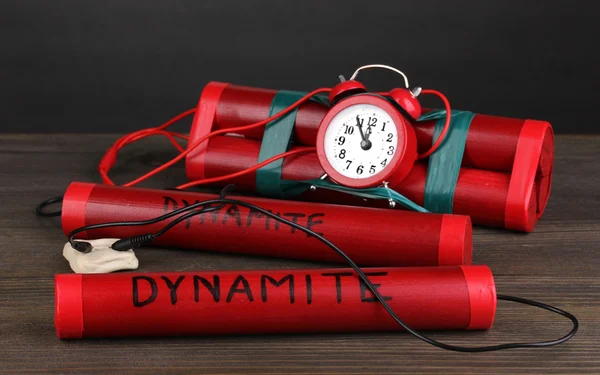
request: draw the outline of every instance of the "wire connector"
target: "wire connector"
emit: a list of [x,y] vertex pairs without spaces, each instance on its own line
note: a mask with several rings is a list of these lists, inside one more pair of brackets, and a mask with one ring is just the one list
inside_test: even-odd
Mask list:
[[88,242],[84,241],[72,241],[70,244],[73,249],[81,253],[85,254],[89,253],[93,250],[93,246]]
[[138,235],[118,240],[111,245],[111,249],[118,251],[127,251],[140,246],[154,239],[154,235],[152,232],[148,234]]

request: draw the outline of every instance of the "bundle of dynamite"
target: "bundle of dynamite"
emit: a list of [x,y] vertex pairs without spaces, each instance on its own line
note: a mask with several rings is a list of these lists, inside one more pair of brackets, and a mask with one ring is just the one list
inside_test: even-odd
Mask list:
[[[550,124],[543,121],[525,120],[474,114],[466,136],[462,163],[451,199],[451,212],[470,216],[474,224],[530,232],[543,212],[549,197],[554,154],[553,133]],[[204,89],[200,98],[190,134],[189,145],[214,130],[225,129],[253,123],[269,118],[271,104],[278,91],[216,82],[211,82]],[[264,130],[263,126],[231,136],[227,135],[212,137],[187,155],[186,172],[191,181],[237,172],[257,164]],[[435,176],[427,175],[432,160],[417,162],[406,177],[398,181],[390,180],[389,186],[421,205],[448,192],[426,187]],[[315,145],[319,126],[329,109],[325,102],[309,101],[299,107],[296,114],[291,148]],[[281,172],[283,180],[311,180],[322,176],[324,171],[315,154],[302,154],[285,158]],[[376,206],[380,203],[329,191],[307,191],[294,199],[348,204]],[[436,120],[413,122],[420,153],[431,146]],[[256,173],[250,173],[231,181],[250,191],[256,191]],[[435,207],[424,206],[437,213]]]

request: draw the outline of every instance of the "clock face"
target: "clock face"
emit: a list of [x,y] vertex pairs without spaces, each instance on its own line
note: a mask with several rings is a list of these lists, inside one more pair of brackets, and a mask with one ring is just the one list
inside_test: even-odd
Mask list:
[[386,111],[375,105],[369,104],[355,104],[345,108],[335,115],[329,123],[324,136],[324,149],[326,158],[334,169],[343,176],[354,179],[363,179],[372,178],[392,167],[391,162],[398,151],[398,132],[397,125]]

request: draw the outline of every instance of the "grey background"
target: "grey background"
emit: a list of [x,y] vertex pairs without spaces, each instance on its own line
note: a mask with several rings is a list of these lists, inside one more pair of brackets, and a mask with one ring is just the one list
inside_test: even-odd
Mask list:
[[[174,115],[196,105],[202,87],[211,80],[273,88],[306,90],[334,84],[338,74],[350,75],[357,66],[369,63],[387,63],[404,70],[414,84],[438,89],[447,94],[455,108],[513,117],[544,119],[552,122],[557,132],[596,133],[598,129],[595,112],[598,96],[591,90],[599,85],[598,55],[595,51],[599,30],[595,1],[509,1],[505,0],[421,1],[170,1],[145,0],[78,1],[13,0],[0,2],[0,112],[3,132],[123,132],[157,125]],[[361,76],[370,89],[381,90],[401,85],[401,81],[391,73],[373,72]]]

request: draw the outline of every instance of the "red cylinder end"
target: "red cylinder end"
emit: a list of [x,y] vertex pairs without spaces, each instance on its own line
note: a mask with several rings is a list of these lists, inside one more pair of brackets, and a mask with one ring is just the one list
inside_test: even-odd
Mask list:
[[[63,231],[66,236],[75,229],[85,226],[86,208],[89,197],[93,189],[96,184],[76,182],[72,182],[68,187],[64,195],[62,208],[61,219]],[[87,235],[85,231],[78,236],[86,238]]]
[[472,224],[469,216],[457,215],[449,215],[445,214],[442,218],[439,240],[438,261],[438,266],[444,266],[460,264],[467,265],[472,265]]
[[511,175],[511,179],[506,202],[505,228],[528,232],[532,231],[537,220],[541,215],[549,198],[554,151],[552,130],[550,124],[544,121],[526,120],[520,132]]
[[490,269],[486,266],[460,266],[463,272],[468,289],[470,305],[470,323],[467,329],[472,330],[490,329],[493,325],[497,303],[496,291],[493,276]]
[[539,162],[536,180],[537,200],[537,214],[538,218],[543,214],[551,192],[551,185],[554,160],[554,140],[553,131],[550,123],[538,121],[545,129],[543,138],[541,154]]
[[204,157],[210,140],[206,140],[200,145],[196,145],[197,141],[204,136],[212,132],[216,114],[218,102],[223,91],[229,84],[218,82],[211,82],[205,86],[199,100],[196,112],[193,119],[188,142],[188,148],[195,146],[194,150],[187,155],[185,161],[187,178],[191,181],[197,180],[205,178],[204,171]]
[[84,329],[83,316],[82,274],[57,274],[55,277],[55,318],[54,322],[58,338],[61,339],[75,339],[82,338]]
[[531,233],[533,230],[538,220],[537,207],[538,199],[537,197],[536,186],[534,185],[529,196],[522,197],[516,207],[512,207],[510,215],[510,220],[505,220],[505,228],[511,230],[519,231],[527,233]]

